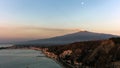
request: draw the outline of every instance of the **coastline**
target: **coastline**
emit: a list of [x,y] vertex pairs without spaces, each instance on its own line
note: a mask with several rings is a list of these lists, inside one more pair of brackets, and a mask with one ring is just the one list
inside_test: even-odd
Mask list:
[[[50,58],[46,56],[47,58],[51,59],[56,62],[56,63],[60,65],[61,68],[66,68],[66,67],[62,65],[64,64],[62,64],[56,60],[52,58]],[[43,52],[43,54],[44,54],[44,53]]]
[[61,66],[63,68],[74,68],[74,67],[68,64],[67,64],[61,60],[58,56],[51,52],[47,51],[48,49],[49,48],[44,48],[41,50],[44,55],[45,53],[45,56],[51,59]]
[[[59,65],[60,65],[61,68],[66,68],[64,65],[57,60],[52,58],[48,57],[48,55],[44,53],[42,49],[36,48],[34,49],[30,49],[32,50],[41,51],[45,56],[45,57],[50,59],[57,63]],[[28,49],[29,49],[29,48],[28,47]]]
[[3,48],[2,46],[0,49],[1,50],[8,49],[6,50],[11,49],[22,49],[20,50],[25,49],[26,49],[38,51],[42,51],[40,52],[46,56],[43,56],[52,60],[56,63],[62,68],[67,68],[65,67],[59,62],[55,59],[48,57],[47,54],[46,55],[43,51],[43,49],[34,47],[28,48],[17,48],[5,47]]

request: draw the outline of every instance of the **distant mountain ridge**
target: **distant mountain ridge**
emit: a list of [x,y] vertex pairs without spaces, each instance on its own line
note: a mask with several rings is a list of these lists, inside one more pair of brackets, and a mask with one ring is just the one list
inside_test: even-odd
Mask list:
[[53,37],[54,38],[42,39],[34,40],[20,43],[18,44],[33,44],[46,45],[60,45],[67,44],[75,42],[85,41],[96,40],[100,40],[109,38],[114,37],[118,37],[115,35],[108,34],[98,33],[86,31],[82,31],[74,33],[61,36]]

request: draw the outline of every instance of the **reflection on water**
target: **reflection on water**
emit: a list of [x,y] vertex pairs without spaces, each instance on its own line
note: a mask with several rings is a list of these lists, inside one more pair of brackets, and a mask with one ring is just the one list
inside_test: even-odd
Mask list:
[[[57,64],[57,63],[50,59],[46,57],[45,57],[44,53],[43,55],[40,51],[31,50],[23,49],[12,49],[14,50],[9,49],[7,50],[0,50],[0,68],[61,68],[60,65]],[[37,56],[41,56],[42,57],[37,57]]]

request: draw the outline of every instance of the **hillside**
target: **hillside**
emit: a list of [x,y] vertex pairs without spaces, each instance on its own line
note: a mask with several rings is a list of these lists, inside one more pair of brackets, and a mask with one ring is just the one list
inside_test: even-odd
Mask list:
[[50,45],[58,45],[69,44],[75,42],[84,41],[97,40],[107,39],[113,37],[117,37],[114,35],[100,33],[96,33],[87,31],[80,31],[80,32],[69,34],[62,36],[55,37],[46,39],[33,40],[25,42],[17,43],[20,44],[26,44],[26,45],[30,44],[28,45],[32,44],[45,45],[45,46]]
[[[76,68],[74,67],[78,68],[76,67],[80,68],[84,68],[85,65],[85,68],[88,66],[88,67],[97,68],[119,68],[120,66],[120,38],[109,38],[111,39],[101,40],[94,41],[78,42],[66,45],[60,46],[56,46],[48,47],[48,48],[47,52],[52,53],[53,53],[58,56],[57,57],[58,62],[59,62],[66,66],[66,68]],[[117,67],[112,67],[114,66],[119,66]]]

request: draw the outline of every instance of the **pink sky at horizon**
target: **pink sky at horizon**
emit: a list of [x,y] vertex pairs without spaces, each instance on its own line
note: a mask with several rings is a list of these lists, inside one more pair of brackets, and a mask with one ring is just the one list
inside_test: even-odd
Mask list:
[[76,32],[80,31],[77,29],[60,29],[50,28],[36,27],[30,27],[26,26],[28,27],[0,27],[0,39],[15,39],[13,40],[22,39],[20,40],[24,39],[22,40],[27,39],[29,40],[30,39],[35,39],[50,38],[51,37],[63,35]]
[[[36,27],[25,26],[27,27],[23,26],[25,27],[20,27],[16,26],[18,27],[12,27],[14,26],[10,27],[11,26],[7,27],[3,26],[5,27],[0,27],[0,39],[9,40],[23,40],[38,39],[48,38],[52,37],[59,36],[63,35],[77,32],[81,31],[85,31],[82,29],[83,30],[79,29],[62,29],[50,28]],[[103,33],[116,35],[120,35],[120,33],[117,32],[119,31],[112,32],[114,31],[107,31],[107,32],[103,30],[99,30],[99,32],[95,30],[89,30],[93,32]]]

